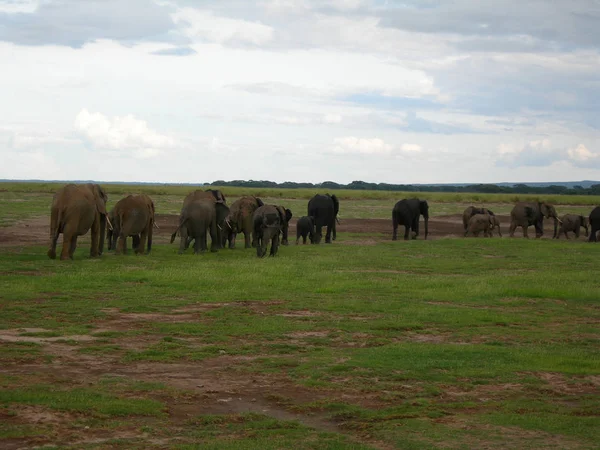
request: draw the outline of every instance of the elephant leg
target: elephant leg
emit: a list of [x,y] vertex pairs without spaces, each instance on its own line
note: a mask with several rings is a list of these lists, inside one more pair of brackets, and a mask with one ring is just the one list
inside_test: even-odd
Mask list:
[[188,231],[186,226],[181,227],[180,238],[180,245],[179,252],[177,253],[182,254],[189,246],[190,241],[191,243],[191,239],[188,235]]
[[144,254],[144,248],[145,248],[148,237],[148,232],[149,231],[145,230],[140,233],[140,239],[138,245],[135,249],[135,253],[138,254]]
[[126,245],[126,237],[122,232],[119,236],[117,244],[116,253],[119,254],[126,254],[127,250]]
[[580,230],[579,228],[575,231],[575,235],[577,239],[580,237]]
[[303,245],[305,245],[307,242],[307,235],[305,235],[302,237],[303,241]]
[[66,225],[63,231],[63,239],[61,252],[60,259],[65,260],[71,259],[72,252],[71,252],[70,248],[72,244],[73,238],[76,234],[74,228]]
[[528,239],[529,238],[528,235],[528,230],[527,232],[528,227],[526,226],[522,226],[523,234],[524,237]]
[[397,218],[394,213],[392,216],[393,226],[393,232],[392,239],[393,241],[397,240],[397,236],[398,222]]
[[326,236],[325,243],[328,244],[332,243],[331,239],[332,227],[333,226],[328,225],[327,228],[326,232]]
[[417,217],[413,220],[412,227],[412,228],[414,232],[413,239],[415,239],[418,237],[419,233],[419,217],[417,214]]
[[77,240],[78,236],[76,234],[74,235],[73,235],[70,241],[69,252],[69,257],[70,259],[74,259],[74,253],[77,247]]
[[410,229],[410,225],[404,225],[405,229],[404,238],[404,240],[409,240]]
[[205,251],[205,244],[206,236],[205,238],[206,231],[203,236],[202,234],[199,238],[197,234],[194,243],[194,254],[199,254]]
[[509,235],[510,237],[514,237],[514,233],[516,229],[517,225],[514,221],[511,221],[511,223],[509,229]]

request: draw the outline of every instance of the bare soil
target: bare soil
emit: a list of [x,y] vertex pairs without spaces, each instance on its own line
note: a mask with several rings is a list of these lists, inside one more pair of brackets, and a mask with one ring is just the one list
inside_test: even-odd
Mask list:
[[[49,217],[38,217],[19,222],[12,226],[0,228],[0,247],[23,247],[37,245],[49,245]],[[346,245],[374,245],[379,242],[391,239],[392,231],[391,219],[349,219],[343,218],[337,228],[339,233],[365,234],[365,237],[353,237],[340,242]],[[429,239],[433,240],[437,239],[463,237],[462,215],[458,214],[453,215],[432,216],[429,221]],[[171,234],[178,225],[178,216],[171,214],[156,214],[156,222],[159,228],[154,230],[154,244],[161,244],[169,243]],[[498,215],[501,225],[503,237],[508,237],[508,230],[511,218],[507,215]],[[289,239],[291,243],[295,242],[296,236],[296,217],[290,221]],[[546,220],[544,238],[551,238],[553,231],[552,221]],[[89,234],[79,238],[78,244],[89,242]],[[398,227],[398,238],[403,239],[404,227]],[[535,237],[535,230],[531,226],[528,233],[531,238]],[[423,222],[421,218],[420,229],[420,238],[424,234]],[[516,231],[515,236],[523,236],[520,228]],[[579,240],[586,240],[582,231]],[[571,233],[570,237],[573,241],[575,236]],[[62,242],[59,238],[59,247]]]

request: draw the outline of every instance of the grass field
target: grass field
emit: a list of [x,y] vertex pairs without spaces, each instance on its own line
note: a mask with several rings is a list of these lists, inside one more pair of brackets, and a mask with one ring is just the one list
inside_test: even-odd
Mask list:
[[[340,232],[334,245],[282,247],[277,258],[257,259],[253,250],[237,249],[202,255],[177,255],[173,246],[156,245],[151,255],[88,258],[89,248],[82,243],[72,262],[50,261],[43,246],[0,246],[0,448],[15,448],[48,445],[64,448],[297,449],[394,448],[597,448],[600,441],[600,311],[597,255],[600,247],[586,242],[513,239],[441,239],[430,241],[380,241],[360,246],[366,235]],[[0,193],[0,218],[5,226],[47,213],[52,191],[36,193],[11,187]],[[401,197],[395,193],[389,198],[351,198],[341,204],[342,218],[389,217],[390,201]],[[182,194],[172,192],[154,196],[158,212],[178,213]],[[442,202],[439,198],[432,202],[432,215],[461,213],[468,198]],[[284,199],[293,208],[305,209],[305,197]],[[509,203],[485,199],[499,209],[511,210]],[[109,189],[112,203],[120,197]]]

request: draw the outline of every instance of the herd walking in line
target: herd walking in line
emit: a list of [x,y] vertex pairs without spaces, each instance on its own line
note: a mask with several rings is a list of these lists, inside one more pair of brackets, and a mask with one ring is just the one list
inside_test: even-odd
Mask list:
[[[156,227],[154,201],[147,195],[130,195],[118,201],[110,212],[105,208],[109,196],[99,184],[88,183],[80,185],[69,184],[58,190],[53,198],[51,213],[49,258],[55,259],[59,234],[64,234],[60,259],[73,259],[78,237],[91,232],[90,256],[96,257],[102,254],[106,239],[108,249],[120,254],[127,252],[127,238],[131,237],[134,253],[150,253],[152,246],[153,231]],[[208,234],[211,240],[210,251],[215,252],[222,248],[235,248],[237,234],[244,233],[244,248],[256,248],[257,257],[265,257],[270,244],[269,256],[275,256],[280,245],[288,245],[288,232],[292,211],[280,205],[266,205],[259,197],[247,196],[239,198],[229,207],[221,190],[206,189],[193,191],[185,197],[177,226],[171,236],[171,244],[180,236],[179,253],[183,253],[193,243],[194,254],[208,250]],[[569,214],[558,217],[554,206],[541,202],[518,202],[512,210],[510,216],[509,236],[513,238],[516,227],[522,227],[523,237],[528,237],[528,227],[534,226],[537,239],[543,235],[543,219],[552,219],[554,223],[553,238],[558,239],[562,233],[569,240],[568,233],[572,232],[578,239],[582,227],[591,242],[595,242],[600,228],[600,206],[594,208],[588,216]],[[307,215],[299,218],[296,227],[296,242],[320,244],[325,227],[325,244],[336,239],[336,227],[339,222],[339,200],[335,195],[317,194],[308,201]],[[424,218],[424,240],[428,237],[429,208],[428,201],[412,198],[398,201],[392,209],[392,240],[397,240],[397,228],[404,225],[404,239],[417,239],[420,217]],[[471,206],[463,212],[464,235],[492,237],[495,230],[501,237],[500,222],[494,213],[486,208]]]

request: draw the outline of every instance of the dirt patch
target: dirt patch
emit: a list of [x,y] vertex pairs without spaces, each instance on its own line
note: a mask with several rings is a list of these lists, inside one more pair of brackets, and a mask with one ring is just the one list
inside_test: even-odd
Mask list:
[[[0,228],[0,247],[22,247],[34,245],[49,245],[49,217],[42,216],[21,221],[11,226]],[[341,233],[370,234],[369,238],[353,238],[335,242],[338,244],[347,245],[375,245],[380,242],[391,240],[392,232],[392,226],[391,219],[356,219],[346,218],[338,225],[337,230]],[[428,239],[434,240],[438,239],[463,237],[462,215],[453,215],[443,215],[430,217]],[[172,214],[156,214],[156,222],[159,228],[154,230],[153,240],[155,244],[169,244],[171,234],[178,225],[178,215]],[[500,221],[504,237],[508,236],[508,229],[510,222],[510,215],[497,215]],[[552,238],[553,226],[550,221],[545,221],[544,238]],[[89,234],[78,238],[78,246],[88,246],[90,242]],[[290,237],[295,236],[296,220],[292,219],[290,223]],[[403,239],[404,228],[399,227],[399,239]],[[421,220],[419,240],[423,237],[423,224]],[[519,238],[522,234],[520,228],[516,233]],[[582,233],[580,240],[586,240]],[[529,233],[534,236],[533,229]],[[62,242],[59,238],[59,247]]]
[[0,341],[9,342],[25,342],[38,343],[42,344],[47,343],[67,340],[79,342],[88,342],[93,341],[97,338],[89,335],[79,335],[57,336],[32,336],[22,335],[25,333],[48,333],[52,331],[50,330],[35,328],[23,328],[19,329],[12,329],[2,330],[0,333]]

